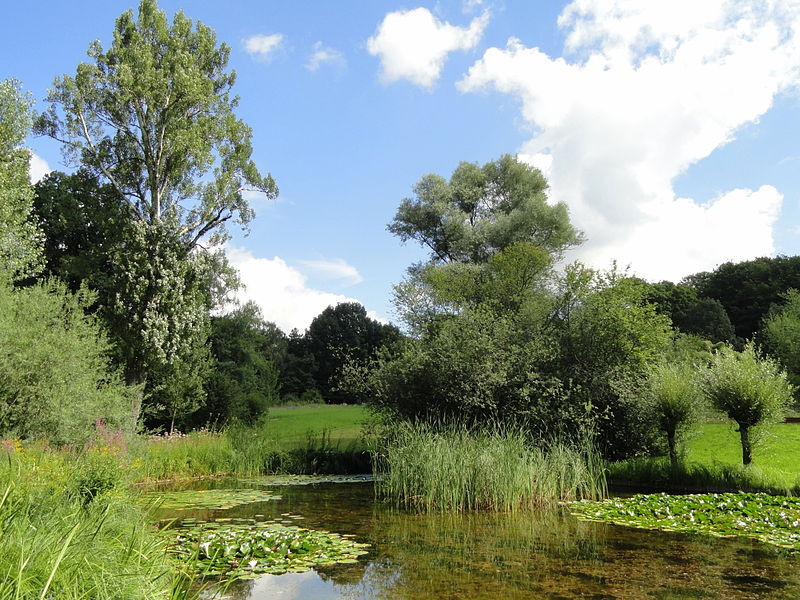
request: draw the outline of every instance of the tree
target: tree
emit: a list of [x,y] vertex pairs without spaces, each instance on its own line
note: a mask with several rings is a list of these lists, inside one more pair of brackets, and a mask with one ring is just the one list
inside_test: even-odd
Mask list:
[[782,296],[783,303],[772,307],[765,318],[762,327],[761,334],[765,347],[770,354],[778,359],[787,372],[790,381],[795,387],[796,391],[800,390],[800,291],[792,288]]
[[581,242],[583,236],[570,225],[567,207],[562,203],[548,204],[546,195],[547,183],[540,171],[506,154],[499,159],[481,166],[463,161],[453,173],[449,181],[436,174],[425,175],[414,187],[415,199],[403,199],[388,230],[404,241],[413,239],[430,250],[432,263],[462,262],[483,263],[499,251],[517,242],[532,242],[554,256],[559,256],[564,250]]
[[35,185],[35,195],[33,200],[34,214],[44,238],[43,248],[44,266],[41,277],[57,277],[66,283],[74,292],[85,284],[98,293],[98,302],[101,307],[107,307],[111,304],[109,296],[113,291],[111,274],[114,269],[113,258],[123,241],[126,229],[130,226],[131,218],[124,201],[112,185],[103,183],[86,169],[73,174],[52,172]]
[[725,414],[737,424],[742,447],[742,459],[744,466],[752,462],[752,429],[782,419],[784,410],[792,400],[792,387],[787,380],[786,374],[773,359],[761,355],[750,341],[741,353],[725,348],[715,355],[710,368],[701,382],[702,390],[714,408]]
[[70,293],[62,283],[46,281],[28,288],[18,289],[12,284],[37,273],[41,265],[41,234],[31,216],[33,192],[29,182],[29,152],[20,146],[28,132],[30,124],[30,101],[15,81],[0,82],[0,349],[0,437],[46,438],[53,443],[80,443],[87,439],[96,420],[104,419],[112,426],[125,426],[130,403],[129,392],[121,383],[117,374],[108,369],[106,343],[97,324],[85,312],[92,296],[83,288],[78,295]]
[[724,263],[712,272],[696,274],[686,278],[685,282],[696,288],[700,297],[706,297],[718,300],[726,311],[735,329],[736,335],[743,339],[751,339],[759,329],[763,319],[772,305],[778,301],[781,294],[792,288],[800,290],[800,256],[779,256],[774,258],[763,257],[739,263]]
[[205,406],[191,418],[195,424],[217,423],[222,424],[236,420],[248,423],[254,422],[279,401],[279,374],[276,362],[286,351],[286,338],[274,324],[265,321],[259,308],[254,303],[248,303],[226,315],[211,318],[211,353],[215,362],[207,386],[207,401]]
[[31,217],[31,201],[33,194],[29,181],[29,168],[30,152],[21,145],[30,130],[31,120],[31,99],[21,91],[20,84],[13,80],[0,81],[0,270],[13,280],[21,279],[36,273],[41,265],[40,244],[40,233]]
[[714,343],[723,342],[733,342],[736,338],[733,326],[723,306],[718,300],[711,298],[701,298],[695,288],[686,284],[675,285],[667,280],[656,284],[649,284],[647,300],[654,303],[659,313],[667,315],[671,320],[675,328],[684,333],[697,335]]
[[202,253],[205,246],[221,244],[226,238],[225,224],[232,220],[245,227],[254,214],[241,192],[251,188],[274,198],[278,191],[271,176],[261,176],[252,160],[251,129],[233,114],[238,99],[230,94],[236,74],[226,71],[230,50],[225,44],[218,45],[212,30],[178,12],[170,25],[154,0],[141,0],[136,20],[131,10],[117,18],[111,47],[105,52],[98,41],[91,44],[88,53],[92,62],[78,64],[76,75],[57,78],[48,97],[50,108],[37,119],[37,131],[63,142],[65,158],[104,178],[117,191],[132,219],[115,259],[114,302],[110,310],[113,332],[124,358],[127,382],[144,384],[150,393],[163,384],[152,385],[151,376],[169,377],[169,373],[197,363],[207,336],[211,280],[210,265],[219,265],[219,258]]
[[652,411],[658,423],[659,428],[666,435],[669,456],[672,467],[676,468],[678,464],[677,439],[681,432],[691,425],[697,418],[701,403],[701,395],[695,380],[695,375],[693,367],[686,363],[663,363],[656,366],[651,372],[648,380],[650,391],[652,395]]
[[317,388],[326,402],[338,403],[347,402],[356,402],[358,398],[347,392],[338,389],[338,378],[343,365],[349,360],[365,361],[373,357],[380,348],[394,343],[400,338],[399,330],[391,325],[385,325],[367,316],[366,309],[360,303],[350,302],[327,307],[311,323],[304,337],[304,348],[314,359],[316,367],[314,374]]

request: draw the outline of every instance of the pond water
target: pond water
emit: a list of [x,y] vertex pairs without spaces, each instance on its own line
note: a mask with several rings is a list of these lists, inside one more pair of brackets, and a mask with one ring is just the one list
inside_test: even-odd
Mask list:
[[[724,598],[728,600],[764,598],[800,598],[800,556],[788,555],[755,541],[645,531],[598,523],[582,522],[559,509],[534,513],[441,515],[416,514],[394,510],[375,501],[372,482],[265,486],[281,499],[252,503],[224,510],[195,509],[179,511],[163,510],[161,515],[204,520],[250,518],[258,520],[281,520],[311,528],[355,535],[358,541],[371,544],[370,552],[356,563],[315,568],[313,572],[266,575],[254,580],[234,582],[225,596],[238,600],[336,600],[407,599],[412,600],[557,599],[619,599]],[[257,479],[244,482],[220,480],[191,484],[195,488],[265,488]]]

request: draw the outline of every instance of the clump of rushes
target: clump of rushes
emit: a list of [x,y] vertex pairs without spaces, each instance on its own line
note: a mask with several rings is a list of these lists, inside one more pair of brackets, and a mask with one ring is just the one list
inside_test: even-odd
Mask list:
[[523,431],[512,429],[472,431],[464,427],[452,426],[437,428],[424,423],[412,424],[403,423],[397,426],[379,455],[373,459],[377,477],[376,492],[399,506],[428,511],[494,510],[509,511],[534,508],[543,504],[581,498],[598,498],[605,495],[606,487],[602,462],[592,447],[578,449],[562,443],[554,443],[546,451],[533,446]]

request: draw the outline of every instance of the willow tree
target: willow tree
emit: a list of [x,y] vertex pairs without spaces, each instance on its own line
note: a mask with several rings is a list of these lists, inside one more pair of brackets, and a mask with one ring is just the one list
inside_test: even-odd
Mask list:
[[[66,160],[99,175],[115,188],[130,215],[131,224],[117,249],[113,277],[116,294],[109,311],[113,332],[122,351],[127,381],[153,392],[167,381],[185,380],[201,359],[208,329],[208,307],[213,264],[220,264],[206,249],[219,246],[227,237],[226,224],[233,222],[245,228],[254,215],[243,192],[253,190],[274,198],[278,191],[272,176],[262,176],[252,160],[251,129],[233,113],[239,99],[231,93],[236,73],[226,70],[231,48],[217,43],[214,31],[178,12],[170,23],[154,0],[141,0],[137,15],[128,10],[117,19],[111,45],[106,51],[97,40],[88,49],[89,62],[80,63],[74,76],[57,77],[48,97],[49,109],[37,119],[37,131],[62,142]],[[160,382],[150,382],[157,372]],[[188,387],[197,389],[196,380]]]

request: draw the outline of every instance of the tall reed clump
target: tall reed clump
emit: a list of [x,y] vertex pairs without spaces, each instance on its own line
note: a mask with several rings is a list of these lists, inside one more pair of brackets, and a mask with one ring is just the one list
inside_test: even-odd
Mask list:
[[377,492],[399,506],[430,511],[492,510],[505,511],[527,509],[562,500],[603,497],[606,489],[602,462],[592,448],[577,449],[562,443],[553,443],[546,451],[533,446],[524,432],[510,428],[478,431],[456,426],[439,428],[426,424],[404,424],[397,426],[373,461],[378,481]]
[[[125,487],[89,488],[75,484],[75,469],[96,469],[97,458],[90,463],[75,462],[65,455],[47,451],[23,450],[19,447],[0,448],[0,600],[42,600],[47,598],[109,600],[173,599],[180,596],[179,578],[165,550],[165,540],[140,512]],[[104,478],[102,472],[97,475],[88,474],[82,481],[98,481]]]

